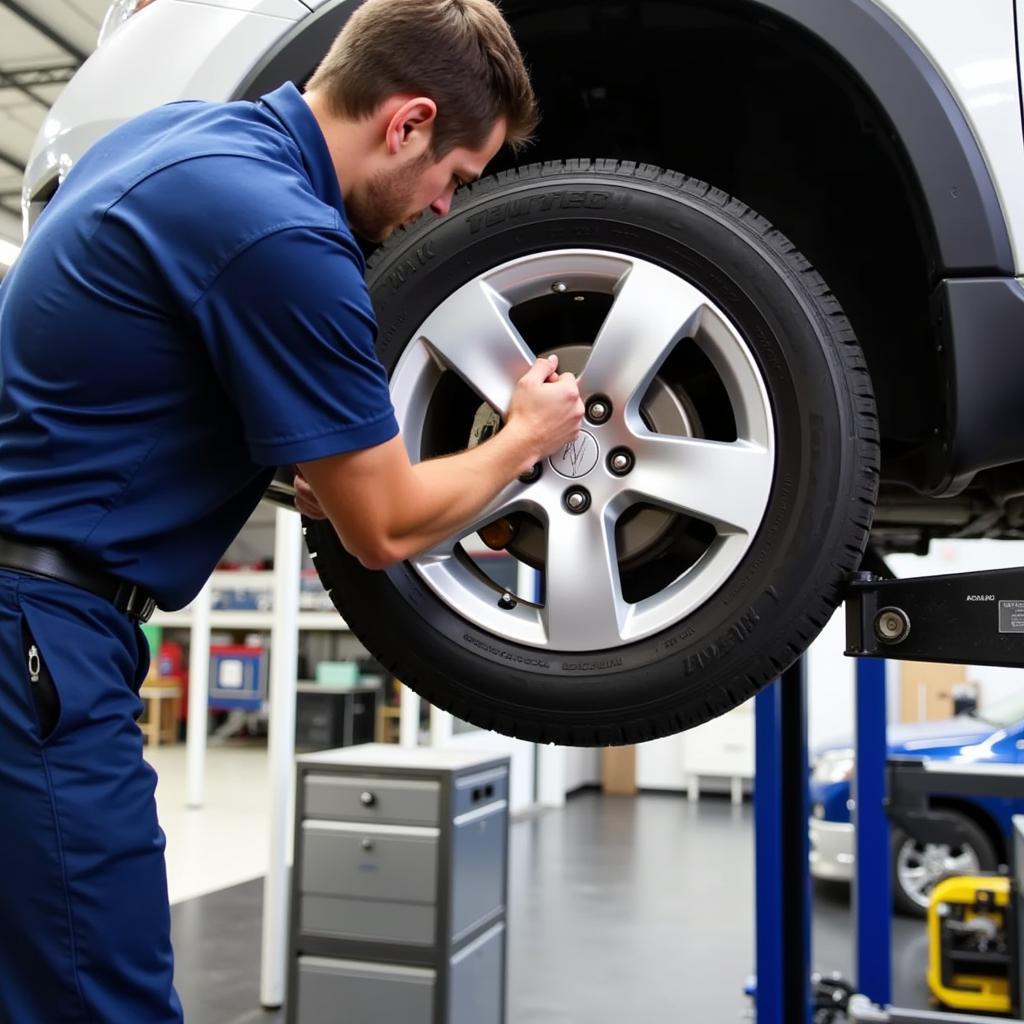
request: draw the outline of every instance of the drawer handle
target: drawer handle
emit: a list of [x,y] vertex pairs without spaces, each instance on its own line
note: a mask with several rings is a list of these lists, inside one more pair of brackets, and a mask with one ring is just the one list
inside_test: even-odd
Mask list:
[[376,795],[368,791],[363,791],[360,796],[360,802],[365,807],[371,807],[375,805],[377,801]]
[[364,838],[361,842],[361,846],[364,851],[369,852],[373,851],[375,846],[374,841],[368,838]]

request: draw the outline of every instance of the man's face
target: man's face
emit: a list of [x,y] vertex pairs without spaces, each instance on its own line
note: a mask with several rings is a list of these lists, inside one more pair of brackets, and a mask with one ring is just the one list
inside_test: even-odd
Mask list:
[[350,222],[354,230],[371,241],[382,242],[400,227],[413,222],[428,209],[438,216],[445,216],[449,211],[453,194],[456,188],[480,177],[486,166],[503,145],[505,138],[505,122],[500,120],[483,146],[476,150],[458,147],[437,161],[429,151],[394,167],[379,171],[367,184],[362,192],[350,194],[347,198],[346,207]]

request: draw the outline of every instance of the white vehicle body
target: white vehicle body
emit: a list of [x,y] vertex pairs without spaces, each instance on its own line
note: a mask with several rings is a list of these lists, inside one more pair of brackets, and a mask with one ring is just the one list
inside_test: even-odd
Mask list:
[[[51,111],[36,142],[25,175],[24,197],[26,204],[62,178],[81,154],[114,126],[158,105],[183,99],[230,100],[255,66],[298,23],[331,0],[160,0],[130,19],[87,61]],[[962,0],[875,0],[916,42],[957,99],[985,155],[1007,220],[1017,274],[1024,274],[1024,152],[1018,54],[1015,43],[1015,17],[1024,16],[1024,0],[992,0],[966,6]],[[331,38],[323,38],[324,51]]]
[[31,154],[24,178],[23,204],[28,210],[26,230],[45,203],[28,204],[39,194],[49,197],[77,159],[96,141],[118,125],[158,105],[188,99],[219,101],[230,99],[253,66],[300,18],[310,15],[310,8],[297,0],[218,0],[212,3],[177,0],[160,0],[130,19],[97,49],[76,75],[47,116]]

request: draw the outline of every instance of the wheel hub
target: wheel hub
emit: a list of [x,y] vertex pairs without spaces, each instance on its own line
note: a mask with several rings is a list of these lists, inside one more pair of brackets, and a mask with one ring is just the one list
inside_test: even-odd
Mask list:
[[[685,392],[671,386],[659,377],[655,377],[640,407],[640,413],[645,425],[655,433],[687,437],[700,436],[701,428],[699,415]],[[676,515],[661,509],[646,507],[640,509],[624,522],[618,534],[620,564],[634,566],[660,551],[678,519]],[[534,569],[543,569],[545,562],[545,537],[542,525],[528,515],[513,516],[506,530],[482,532],[482,538],[489,547],[504,549]],[[600,463],[603,454],[594,432],[583,430],[580,436],[588,440],[557,453],[548,460],[548,465],[561,476],[571,480],[587,475]],[[551,349],[542,355],[558,357],[559,371],[581,375],[591,351],[589,345],[569,345]],[[494,434],[501,426],[501,419],[488,404],[478,408],[467,447],[474,447]]]

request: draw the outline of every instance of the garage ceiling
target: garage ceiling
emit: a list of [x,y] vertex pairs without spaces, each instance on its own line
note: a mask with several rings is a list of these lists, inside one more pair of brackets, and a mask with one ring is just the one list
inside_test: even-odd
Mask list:
[[0,240],[17,243],[21,241],[19,202],[22,174],[36,135],[48,110],[76,69],[95,48],[99,28],[110,0],[0,0]]

